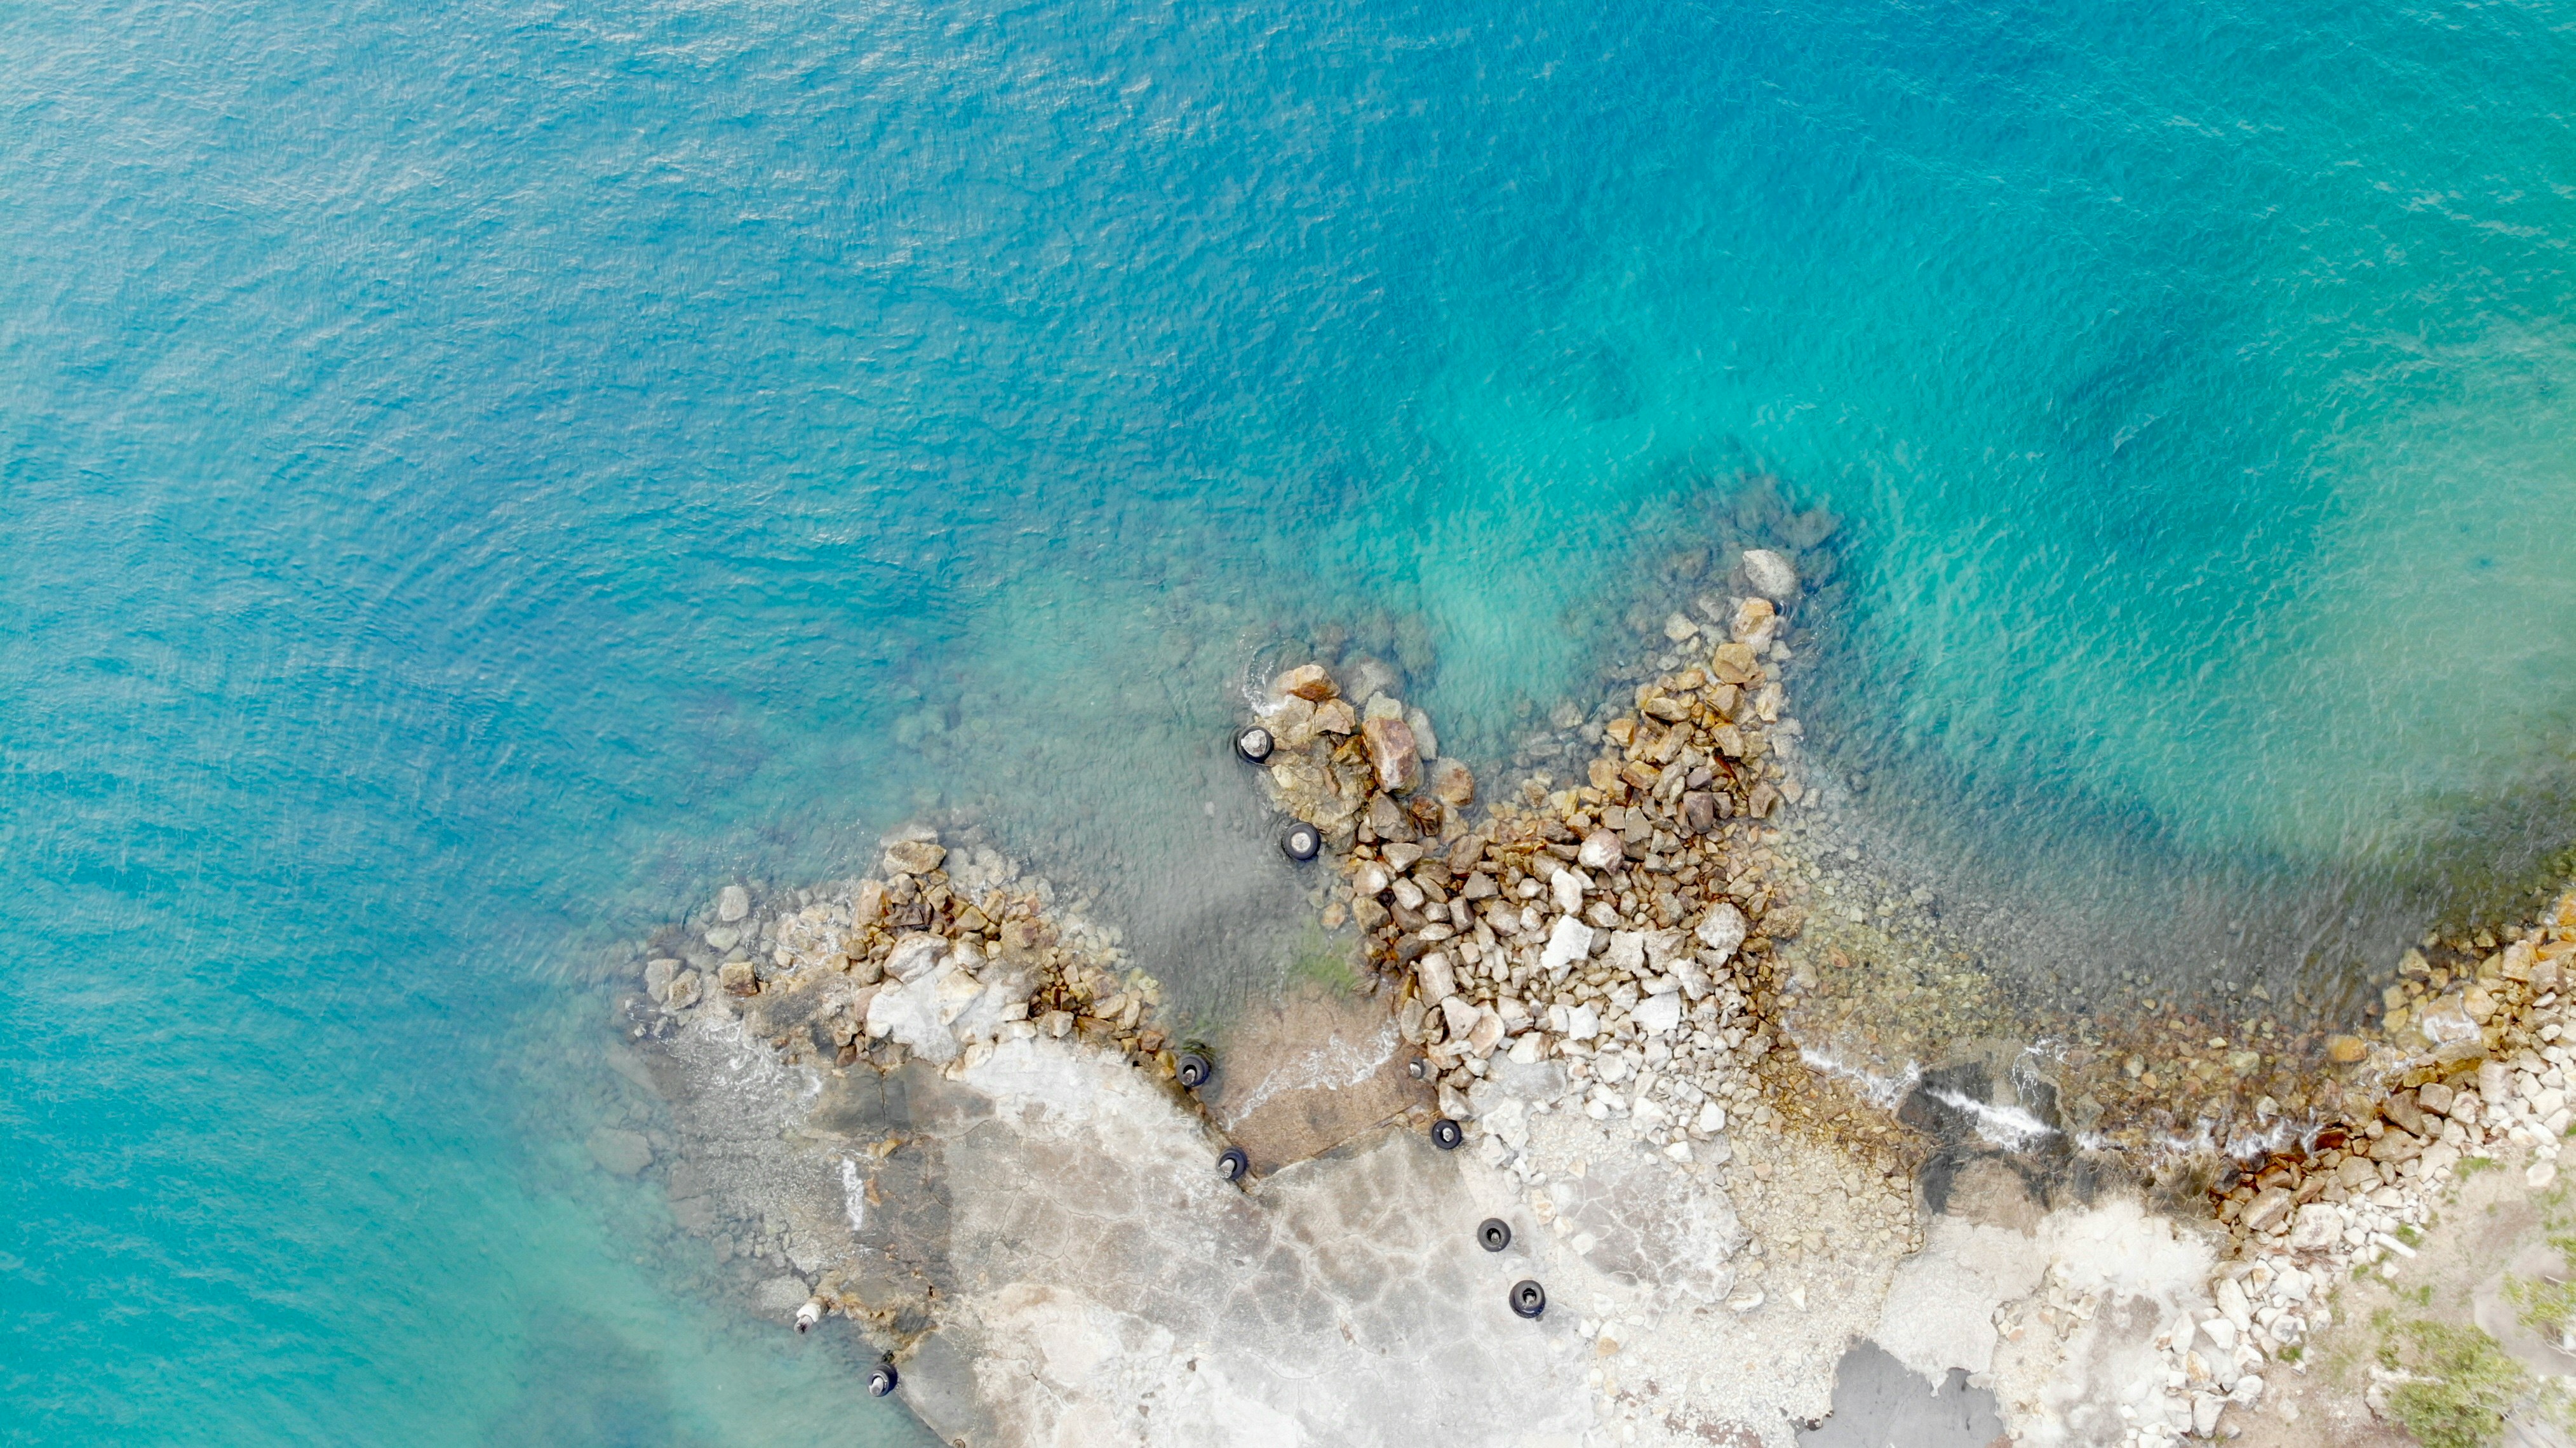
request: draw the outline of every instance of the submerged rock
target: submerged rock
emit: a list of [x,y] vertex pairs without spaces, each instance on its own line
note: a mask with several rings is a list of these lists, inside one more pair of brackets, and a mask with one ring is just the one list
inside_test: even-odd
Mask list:
[[1749,549],[1743,555],[1743,567],[1747,583],[1758,593],[1776,602],[1792,597],[1797,591],[1799,580],[1795,566],[1783,554],[1767,549]]

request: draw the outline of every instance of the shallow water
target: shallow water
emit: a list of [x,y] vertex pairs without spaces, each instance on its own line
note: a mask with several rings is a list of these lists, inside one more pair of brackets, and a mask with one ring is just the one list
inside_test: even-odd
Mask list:
[[2563,844],[2576,680],[2576,455],[2570,447],[2564,5],[2322,13],[2287,6],[2006,8],[1332,7],[171,6],[22,10],[0,134],[0,720],[1,1119],[1,1387],[15,1440],[766,1442],[908,1432],[812,1345],[740,1322],[636,1193],[586,1168],[598,948],[741,874],[782,881],[843,872],[913,809],[963,813],[1084,891],[1198,1010],[1274,986],[1293,965],[1297,892],[1221,739],[1248,675],[1343,625],[1483,763],[1586,680],[1649,564],[1695,545],[1748,468],[1844,516],[1815,735],[1886,833],[2101,948],[2033,950],[2035,971],[2212,970],[2224,936],[2255,970],[2344,974],[2394,953],[2462,875]]

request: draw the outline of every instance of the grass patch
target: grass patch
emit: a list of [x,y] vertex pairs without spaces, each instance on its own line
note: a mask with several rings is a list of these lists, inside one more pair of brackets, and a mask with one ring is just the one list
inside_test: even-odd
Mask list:
[[2482,1172],[2497,1169],[2502,1164],[2493,1156],[2476,1155],[2463,1158],[2454,1169],[2455,1178],[2465,1179]]
[[2426,1448],[2487,1448],[2501,1442],[2506,1412],[2536,1387],[2531,1374],[2503,1351],[2494,1338],[2478,1328],[2418,1319],[2396,1323],[2385,1311],[2373,1319],[2381,1335],[2380,1366],[2410,1375],[2408,1380],[2392,1386],[2388,1397],[2390,1415]]

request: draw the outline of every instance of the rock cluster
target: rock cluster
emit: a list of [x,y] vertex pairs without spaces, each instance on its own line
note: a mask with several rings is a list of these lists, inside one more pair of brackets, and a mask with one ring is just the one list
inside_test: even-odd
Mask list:
[[2576,1107],[2576,890],[2570,890],[2535,922],[2494,938],[2455,975],[2411,954],[2401,972],[2417,991],[2394,987],[2396,1040],[2353,1037],[2348,1056],[2365,1061],[2391,1088],[2372,1111],[2318,1129],[2299,1149],[2275,1153],[2214,1196],[2217,1216],[2230,1233],[2233,1259],[2211,1290],[2219,1312],[2197,1325],[2177,1324],[2167,1341],[2198,1432],[2212,1433],[2226,1404],[2258,1401],[2266,1362],[2299,1358],[2305,1338],[2328,1322],[2323,1290],[2344,1272],[2415,1254],[2412,1242],[2458,1174],[2472,1162],[2507,1162],[2521,1169],[2534,1190],[2550,1186]]
[[1055,904],[1053,887],[988,849],[953,854],[929,829],[917,827],[886,843],[879,876],[757,901],[743,885],[726,886],[704,918],[712,927],[669,931],[651,943],[644,969],[646,993],[672,1014],[704,1006],[739,1013],[751,1036],[768,1042],[786,1064],[892,1069],[911,1056],[944,1068],[978,1063],[1000,1042],[1038,1035],[1080,1037],[1110,1047],[1169,1079],[1175,1068],[1172,1044],[1154,1019],[1162,988],[1149,974],[1128,968],[1115,933]]
[[[1393,983],[1402,1029],[1437,1073],[1442,1113],[1464,1122],[1478,1117],[1477,1086],[1500,1062],[1562,1062],[1566,1091],[1594,1121],[1619,1121],[1678,1161],[1725,1131],[1731,1112],[1769,1117],[1749,1068],[1786,1044],[1764,1027],[1761,1003],[1775,984],[1774,941],[1799,929],[1799,912],[1785,901],[1769,818],[1803,794],[1786,756],[1798,725],[1784,715],[1782,616],[1772,598],[1795,594],[1795,569],[1776,552],[1745,569],[1759,591],[1724,603],[1725,631],[1714,641],[1683,614],[1666,621],[1665,638],[1708,650],[1635,688],[1630,710],[1604,721],[1582,783],[1553,791],[1540,778],[1472,820],[1477,783],[1461,763],[1439,757],[1427,717],[1381,692],[1355,708],[1323,667],[1304,664],[1277,677],[1262,715],[1282,747],[1269,771],[1276,803],[1324,832],[1344,883],[1325,914],[1328,926],[1355,920],[1371,964]],[[1515,1152],[1509,1129],[1487,1135],[1490,1159]]]

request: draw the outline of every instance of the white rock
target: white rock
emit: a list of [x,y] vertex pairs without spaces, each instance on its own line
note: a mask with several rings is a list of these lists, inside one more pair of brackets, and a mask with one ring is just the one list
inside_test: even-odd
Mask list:
[[1531,1032],[1516,1037],[1508,1053],[1509,1059],[1516,1064],[1530,1065],[1541,1061],[1545,1043],[1537,1032]]
[[890,952],[885,968],[888,975],[899,981],[908,983],[919,979],[937,965],[947,952],[949,944],[939,936],[926,933],[910,933],[899,938]]
[[1590,882],[1579,870],[1561,868],[1548,880],[1552,897],[1559,910],[1569,913],[1579,911]]
[[2208,1337],[2214,1345],[2223,1352],[2232,1353],[2237,1341],[2238,1329],[2235,1323],[2223,1316],[2211,1318],[2199,1324],[2200,1331]]
[[1757,592],[1773,600],[1785,600],[1795,593],[1798,586],[1798,574],[1789,560],[1778,552],[1765,549],[1752,549],[1745,552],[1742,559],[1747,582]]
[[1600,1025],[1597,1011],[1590,1004],[1581,1004],[1566,1009],[1566,1021],[1564,1033],[1569,1039],[1580,1041],[1590,1040],[1599,1034]]
[[725,923],[737,922],[746,918],[750,907],[750,898],[746,889],[739,885],[727,885],[720,891],[717,906],[719,920]]
[[2214,1295],[2217,1307],[2221,1314],[2240,1331],[2250,1328],[2251,1318],[2250,1306],[2241,1286],[2235,1279],[2221,1277],[2216,1285]]
[[1648,997],[1632,1011],[1631,1017],[1640,1031],[1650,1036],[1661,1036],[1671,1031],[1679,1024],[1681,1017],[1681,999],[1676,993],[1659,993]]
[[1589,870],[1607,870],[1618,866],[1624,858],[1624,843],[1619,834],[1607,829],[1595,829],[1586,835],[1579,848],[1578,863]]
[[1593,937],[1593,929],[1572,915],[1559,916],[1552,927],[1540,960],[1540,968],[1552,977],[1561,974],[1574,963],[1587,958]]
[[1634,976],[1643,974],[1646,969],[1645,937],[1644,932],[1612,929],[1607,949],[1600,958],[1603,966],[1619,974]]
[[1463,1042],[1479,1022],[1481,1011],[1473,1004],[1458,994],[1451,994],[1440,999],[1438,1003],[1447,1028],[1449,1039]]
[[1693,1129],[1703,1134],[1713,1135],[1725,1129],[1727,1118],[1723,1105],[1711,1099],[1701,1106],[1693,1123]]
[[1677,611],[1669,615],[1663,626],[1664,636],[1670,641],[1677,643],[1687,641],[1699,633],[1699,625],[1684,614]]
[[1702,945],[1717,955],[1720,965],[1743,943],[1748,933],[1748,923],[1742,913],[1731,902],[1719,902],[1708,911],[1696,929],[1695,935]]
[[944,966],[915,981],[894,983],[878,990],[869,1003],[865,1027],[871,1037],[888,1037],[912,1049],[921,1059],[943,1066],[957,1058],[960,1045],[948,1022],[954,1017],[948,1013],[941,986],[955,972]]
[[1453,963],[1445,951],[1433,951],[1425,954],[1414,964],[1422,1000],[1439,1003],[1458,991]]

